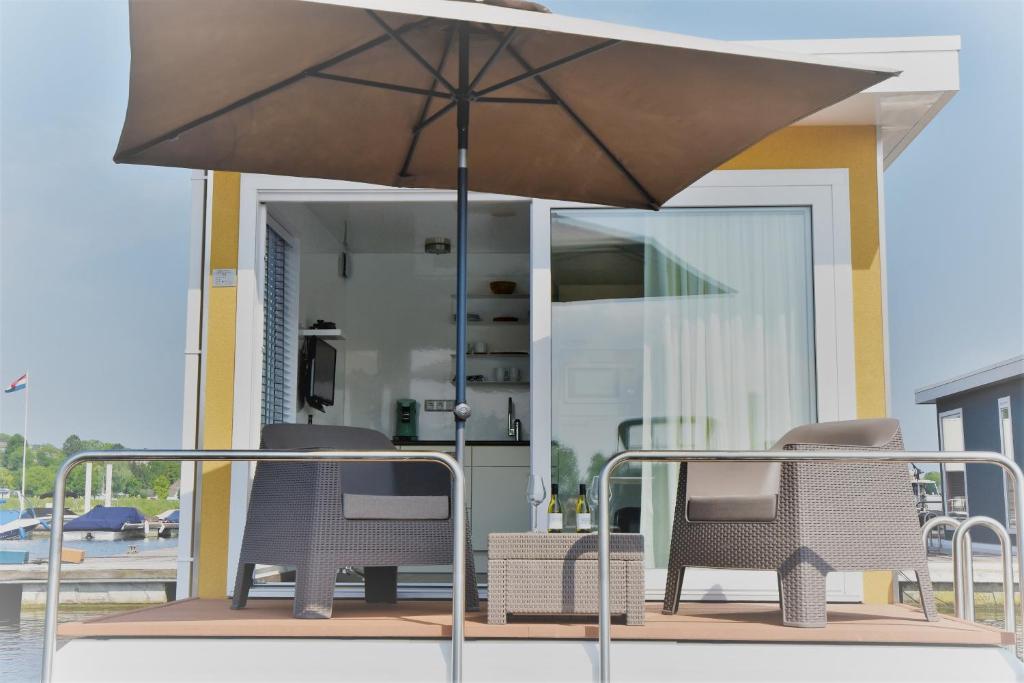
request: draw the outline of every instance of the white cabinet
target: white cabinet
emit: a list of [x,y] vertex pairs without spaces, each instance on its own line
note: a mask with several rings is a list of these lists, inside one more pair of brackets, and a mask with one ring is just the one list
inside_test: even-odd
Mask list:
[[[526,486],[530,471],[530,447],[525,445],[500,446],[467,446],[465,453],[466,496],[472,528],[472,548],[477,553],[478,572],[486,572],[487,535],[494,532],[511,532],[528,531],[530,527],[530,509],[526,497]],[[416,450],[439,451],[454,454],[454,446],[432,446],[417,444],[404,444],[399,447],[403,450]]]
[[525,497],[526,485],[529,475],[529,468],[517,467],[483,467],[473,466],[472,471],[474,498],[471,514],[472,526],[472,548],[476,551],[487,551],[487,534],[495,532],[515,532],[529,530],[529,507]]

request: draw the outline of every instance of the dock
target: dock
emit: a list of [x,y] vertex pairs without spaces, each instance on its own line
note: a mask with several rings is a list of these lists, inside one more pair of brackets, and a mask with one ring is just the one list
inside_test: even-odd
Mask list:
[[[163,548],[144,552],[107,557],[88,557],[80,564],[66,563],[62,564],[60,604],[64,605],[79,604],[161,604],[174,599],[176,582],[176,548]],[[4,594],[0,601],[9,610],[17,601],[22,606],[45,606],[47,572],[48,564],[44,561],[36,561],[25,564],[0,565],[0,593]]]

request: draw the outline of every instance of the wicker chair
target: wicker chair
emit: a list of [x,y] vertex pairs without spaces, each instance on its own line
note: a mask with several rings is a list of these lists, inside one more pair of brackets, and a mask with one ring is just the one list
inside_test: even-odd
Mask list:
[[[233,610],[245,607],[256,564],[277,564],[296,567],[294,616],[298,618],[331,618],[337,570],[346,566],[365,567],[367,601],[395,602],[398,565],[442,565],[451,564],[453,533],[450,511],[450,474],[443,466],[431,463],[361,463],[265,462],[257,465],[251,491],[232,604]],[[394,446],[386,436],[370,429],[316,425],[275,424],[264,427],[261,448],[269,450],[394,450]],[[466,571],[466,604],[469,611],[479,609],[477,584],[467,528]]]
[[[777,570],[783,624],[800,627],[821,627],[827,625],[826,576],[832,571],[913,570],[917,575],[925,616],[930,622],[938,619],[907,466],[901,463],[844,464],[840,463],[761,463],[745,465],[747,475],[761,478],[744,496],[704,496],[697,484],[720,495],[724,478],[737,475],[734,464],[702,463],[681,466],[669,560],[663,612],[671,615],[677,612],[685,567]],[[804,425],[788,432],[771,450],[903,450],[899,422],[893,419],[874,419]],[[688,469],[692,482],[688,492]]]

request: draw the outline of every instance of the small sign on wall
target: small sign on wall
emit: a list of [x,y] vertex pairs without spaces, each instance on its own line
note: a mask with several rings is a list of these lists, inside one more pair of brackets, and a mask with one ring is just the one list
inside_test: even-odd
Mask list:
[[236,269],[213,269],[212,286],[215,287],[235,287],[237,284],[237,273]]

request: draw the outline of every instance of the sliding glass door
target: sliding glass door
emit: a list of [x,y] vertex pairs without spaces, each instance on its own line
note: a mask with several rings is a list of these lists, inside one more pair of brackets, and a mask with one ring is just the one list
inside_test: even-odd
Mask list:
[[[811,212],[807,206],[752,208],[670,208],[657,212],[610,209],[557,209],[551,213],[551,389],[552,478],[569,497],[596,474],[609,455],[626,448],[709,449],[765,449],[793,425],[815,421],[817,415]],[[678,471],[675,465],[648,464],[621,471],[613,485],[613,522],[621,528],[643,532],[649,569],[666,566]]]

